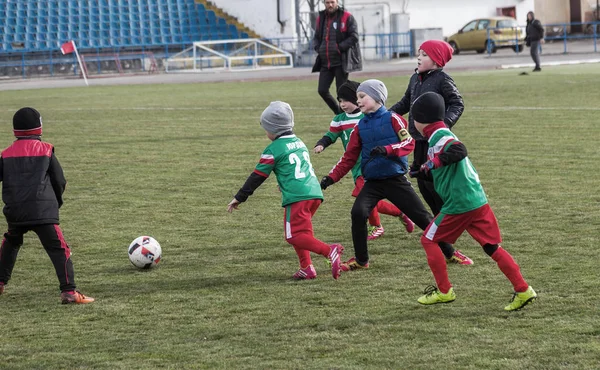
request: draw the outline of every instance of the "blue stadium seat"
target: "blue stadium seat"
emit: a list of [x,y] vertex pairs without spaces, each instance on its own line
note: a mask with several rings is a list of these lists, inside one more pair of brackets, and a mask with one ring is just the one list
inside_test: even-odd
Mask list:
[[10,42],[24,42],[27,50],[39,50],[54,49],[62,43],[70,39],[75,39],[80,47],[103,47],[152,44],[189,43],[199,40],[239,38],[248,37],[247,33],[241,33],[235,25],[227,24],[226,19],[216,16],[214,11],[206,9],[204,5],[193,0],[5,0],[3,0],[4,9],[0,10],[0,28],[3,32],[0,36],[1,50],[8,50]]

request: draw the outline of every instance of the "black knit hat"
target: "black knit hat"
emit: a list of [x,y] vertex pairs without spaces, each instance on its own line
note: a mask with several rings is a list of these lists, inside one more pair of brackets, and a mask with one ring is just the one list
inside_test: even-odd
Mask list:
[[28,107],[26,107],[18,110],[13,117],[13,124],[14,134],[16,137],[33,136],[37,136],[42,135],[42,121],[40,113],[36,109]]
[[416,98],[411,107],[411,113],[414,121],[424,124],[434,123],[435,122],[444,121],[445,115],[445,102],[442,96],[434,92],[427,92]]
[[360,83],[355,81],[348,80],[342,84],[338,90],[338,100],[341,99],[353,103],[354,105],[358,105],[357,98],[357,89]]

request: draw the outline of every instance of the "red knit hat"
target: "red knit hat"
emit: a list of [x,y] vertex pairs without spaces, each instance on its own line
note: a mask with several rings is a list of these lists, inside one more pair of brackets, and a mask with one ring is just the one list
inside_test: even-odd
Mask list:
[[435,63],[440,67],[444,67],[446,63],[447,63],[452,59],[453,49],[447,42],[439,40],[427,40],[420,46],[420,50],[423,50],[432,60]]

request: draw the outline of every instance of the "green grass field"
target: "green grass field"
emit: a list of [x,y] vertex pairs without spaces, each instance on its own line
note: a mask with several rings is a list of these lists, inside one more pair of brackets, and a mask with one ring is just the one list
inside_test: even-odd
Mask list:
[[[506,249],[512,253],[529,283],[537,290],[540,299],[520,312],[504,313],[513,290],[495,264],[467,234],[455,245],[475,260],[474,267],[448,267],[458,300],[448,305],[420,306],[416,301],[425,286],[434,282],[416,232],[408,235],[397,220],[382,215],[385,236],[369,244],[372,258],[370,270],[341,275],[339,281],[332,280],[324,258],[314,257],[318,279],[296,283],[290,278],[297,268],[297,256],[283,238],[282,208],[274,177],[270,179],[236,213],[228,214],[225,207],[253,169],[268,140],[258,123],[259,115],[271,100],[287,100],[295,111],[296,132],[310,148],[325,132],[332,116],[316,93],[316,81],[121,86],[0,92],[0,146],[12,143],[12,115],[21,106],[33,106],[43,114],[45,140],[54,144],[68,181],[60,223],[72,250],[78,288],[98,301],[90,305],[60,306],[58,284],[52,265],[34,234],[27,234],[11,280],[0,300],[0,369],[61,368],[236,368],[342,368],[597,369],[600,363],[600,339],[598,279],[600,208],[598,161],[600,65],[545,68],[541,74],[517,76],[518,71],[491,71],[454,74],[467,108],[454,130],[466,145],[500,223]],[[325,242],[342,242],[351,256],[350,216],[352,181],[350,176],[325,191],[326,200],[314,218],[315,234]],[[156,270],[138,271],[127,260],[127,246],[136,236],[153,235],[163,246],[163,260]],[[343,151],[339,143],[311,158],[318,176],[326,175]],[[404,94],[409,76],[381,78],[389,88],[390,106]]]

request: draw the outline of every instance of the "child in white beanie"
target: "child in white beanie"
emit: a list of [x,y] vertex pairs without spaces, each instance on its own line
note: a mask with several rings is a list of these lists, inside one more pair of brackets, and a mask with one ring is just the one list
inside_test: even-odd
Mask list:
[[327,258],[330,262],[332,275],[335,280],[339,277],[341,269],[341,256],[343,249],[342,244],[333,244],[329,245],[315,238],[313,234],[312,218],[323,200],[323,195],[317,178],[314,172],[306,145],[293,133],[294,119],[293,113],[289,104],[279,101],[274,101],[263,112],[260,119],[260,123],[272,143],[266,147],[261,156],[259,162],[242,187],[228,205],[228,213],[238,208],[239,204],[243,202],[267,179],[271,172],[275,172],[279,188],[282,194],[282,206],[285,210],[284,218],[285,240],[293,246],[298,256],[300,263],[300,268],[292,277],[297,280],[314,279],[317,275],[310,256],[310,252],[319,254]]
[[[370,213],[380,200],[387,198],[390,202],[403,211],[422,231],[428,226],[433,217],[428,213],[420,199],[405,176],[408,170],[407,156],[413,151],[414,141],[407,131],[408,125],[405,119],[395,113],[388,111],[384,104],[387,99],[387,89],[384,83],[378,80],[371,79],[360,84],[357,90],[358,106],[365,115],[354,128],[345,152],[340,161],[321,182],[322,190],[338,181],[350,171],[356,163],[360,160],[362,173],[366,182],[358,195],[351,211],[352,223],[352,233],[355,256],[341,265],[343,271],[369,268],[369,256],[367,248],[367,230],[366,221]],[[453,248],[448,243],[440,243],[440,248]]]

